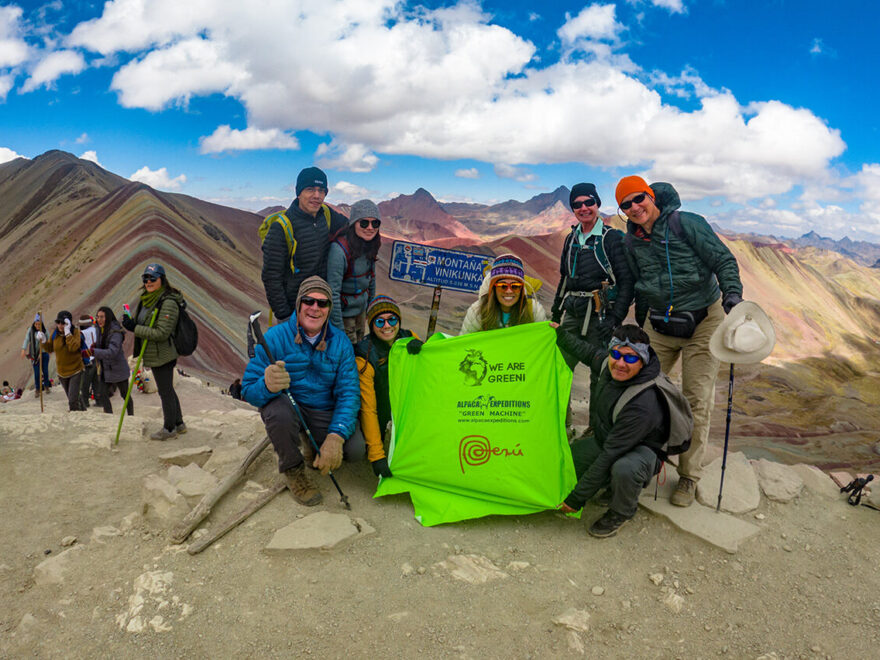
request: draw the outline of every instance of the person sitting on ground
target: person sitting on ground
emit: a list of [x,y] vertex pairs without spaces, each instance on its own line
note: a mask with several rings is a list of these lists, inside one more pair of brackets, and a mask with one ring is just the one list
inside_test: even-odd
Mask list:
[[[143,355],[143,365],[151,368],[161,402],[163,417],[163,426],[149,437],[154,440],[163,441],[188,432],[182,417],[180,402],[173,385],[174,372],[178,355],[171,335],[176,326],[183,297],[180,291],[170,285],[163,266],[152,262],[146,267],[142,276],[142,289],[134,316],[123,315],[122,326],[135,334],[134,355],[139,355],[142,341],[148,341]],[[150,323],[155,309],[158,310],[154,323]]]
[[283,323],[269,328],[265,334],[265,340],[275,361],[271,364],[264,349],[258,345],[242,376],[242,398],[259,409],[268,435],[278,456],[278,466],[294,498],[306,507],[321,503],[322,496],[305,468],[305,459],[311,457],[306,449],[305,457],[299,446],[301,420],[283,389],[293,397],[316,443],[320,443],[320,453],[312,462],[324,474],[339,467],[344,457],[349,461],[363,460],[366,453],[363,439],[353,438],[359,404],[359,386],[353,348],[345,333],[329,324],[333,293],[326,281],[314,275],[302,282],[292,315]]
[[[96,315],[96,319],[98,330],[98,338],[91,348],[99,369],[99,400],[103,406],[103,411],[108,414],[113,412],[110,398],[114,390],[118,391],[121,397],[125,399],[128,388],[128,383],[131,371],[123,351],[124,331],[111,308],[106,306],[101,306]],[[129,397],[127,412],[129,416],[133,415],[133,399]]]
[[334,326],[345,331],[355,345],[365,337],[366,308],[375,295],[376,282],[375,273],[375,263],[381,244],[379,229],[381,222],[378,208],[371,200],[363,199],[354,203],[351,208],[348,227],[329,247],[327,271],[327,281],[333,291],[333,300],[331,320]]
[[[43,391],[50,394],[50,383],[48,371],[49,361],[49,354],[40,350],[40,342],[37,338],[37,333],[41,332],[45,334],[46,331],[39,313],[37,313],[32,324],[27,331],[21,350],[21,357],[29,359],[32,363],[34,370],[34,382],[35,386],[34,393],[35,397],[39,399],[41,386]],[[42,374],[42,384],[40,380]]]
[[557,327],[558,345],[598,372],[595,404],[590,404],[590,422],[592,433],[575,442],[571,447],[578,483],[558,508],[567,513],[578,511],[602,488],[610,486],[610,503],[606,512],[589,527],[588,532],[595,537],[612,537],[619,528],[635,516],[641,491],[661,469],[661,452],[669,434],[669,414],[662,394],[654,387],[648,387],[624,405],[615,422],[613,413],[619,399],[629,387],[650,381],[660,375],[660,361],[650,345],[648,335],[640,328],[632,324],[623,324],[615,330],[606,348],[600,348],[583,340],[575,334]]
[[43,351],[55,354],[56,366],[57,373],[67,397],[70,411],[79,411],[83,409],[80,397],[80,385],[84,367],[81,352],[81,331],[72,324],[72,314],[66,310],[61,310],[55,320],[56,328],[48,340],[43,332],[38,332],[37,338],[42,342]]
[[355,348],[356,361],[360,380],[360,428],[365,440],[368,458],[376,476],[392,477],[383,443],[383,437],[391,416],[388,358],[392,346],[397,339],[417,336],[412,332],[402,328],[400,310],[394,299],[381,295],[372,299],[366,311],[367,322],[370,329],[369,335],[360,341]]
[[503,254],[495,258],[488,276],[481,287],[478,299],[468,309],[461,327],[460,334],[510,327],[522,324],[547,320],[546,312],[536,298],[530,284],[526,282],[523,262],[514,254]]
[[1,388],[0,386],[0,395],[5,396],[8,394],[15,394],[12,388],[9,384],[9,382],[4,380]]

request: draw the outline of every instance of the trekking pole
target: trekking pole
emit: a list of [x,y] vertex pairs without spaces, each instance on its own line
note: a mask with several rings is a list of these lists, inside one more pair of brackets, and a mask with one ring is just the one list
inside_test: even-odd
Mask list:
[[[41,414],[44,412],[43,387],[43,377],[44,379],[42,364],[42,356],[43,352],[42,347],[42,342],[38,341],[39,349],[38,348],[39,374],[39,381],[38,385],[40,398]],[[41,309],[38,313],[43,330],[44,336],[46,333],[46,326],[43,320],[42,310]]]
[[[123,403],[122,410],[115,438],[114,445],[118,444],[124,417],[130,398],[134,382],[142,361],[143,356],[148,340],[145,338],[142,343],[141,349],[137,359],[135,367],[132,372],[129,382],[128,388],[125,399]],[[154,322],[158,312],[158,305],[153,311],[149,325],[152,328]]]
[[[270,364],[274,364],[275,360],[266,342],[259,324],[258,319],[261,314],[259,310],[249,316],[249,326],[258,344],[263,348]],[[317,455],[320,456],[321,452],[297,403],[289,390],[286,388],[281,391],[286,395],[288,400],[299,417],[300,423]],[[338,492],[342,503],[346,509],[351,510],[351,507],[348,498],[341,489],[332,471],[327,471],[333,484]]]
[[729,436],[731,419],[732,401],[732,397],[734,381],[734,364],[730,363],[729,387],[727,409],[725,437],[721,472],[721,476],[716,512],[720,512],[721,506],[723,485],[726,466],[726,461],[728,450]]

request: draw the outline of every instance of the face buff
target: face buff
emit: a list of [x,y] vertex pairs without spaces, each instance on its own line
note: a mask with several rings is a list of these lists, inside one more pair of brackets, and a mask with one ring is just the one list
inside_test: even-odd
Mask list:
[[417,356],[407,353],[404,340],[396,341],[390,355],[389,370],[393,431],[388,461],[394,477],[381,479],[375,496],[410,492],[417,521],[428,526],[496,514],[509,515],[533,513],[555,508],[572,490],[577,481],[565,429],[565,416],[572,375],[555,344],[555,332],[546,324],[537,323],[455,337],[434,334]]

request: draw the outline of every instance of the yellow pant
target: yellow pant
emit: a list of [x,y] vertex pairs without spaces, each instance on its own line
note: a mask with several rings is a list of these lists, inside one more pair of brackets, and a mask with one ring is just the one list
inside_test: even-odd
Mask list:
[[719,299],[709,307],[709,314],[697,327],[693,336],[687,339],[667,336],[654,331],[649,321],[645,323],[645,329],[650,338],[651,345],[660,359],[661,369],[668,374],[681,356],[682,364],[682,390],[691,406],[694,420],[694,429],[690,449],[679,457],[679,474],[698,482],[702,471],[702,463],[708,441],[711,414],[714,406],[714,392],[719,362],[709,351],[709,339],[725,316]]

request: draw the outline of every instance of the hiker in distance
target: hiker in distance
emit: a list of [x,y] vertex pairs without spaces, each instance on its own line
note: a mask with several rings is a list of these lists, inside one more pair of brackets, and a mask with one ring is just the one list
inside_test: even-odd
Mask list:
[[51,336],[47,339],[44,333],[38,331],[37,336],[42,343],[42,351],[55,354],[56,366],[57,373],[67,397],[70,411],[76,411],[83,410],[80,394],[80,386],[84,367],[81,352],[81,332],[72,324],[72,314],[66,310],[61,310],[55,320],[56,327]]
[[[34,370],[35,397],[39,398],[41,386],[46,393],[51,393],[48,371],[49,361],[49,353],[40,350],[41,340],[37,338],[38,333],[43,333],[44,338],[46,330],[39,313],[37,313],[32,324],[26,333],[21,350],[21,357],[29,359],[32,363]],[[39,380],[42,372],[42,384]]]
[[[576,333],[557,326],[557,341],[559,346],[589,366],[599,376],[590,408],[590,423],[592,434],[577,440],[571,447],[578,483],[558,508],[565,513],[576,512],[603,487],[611,489],[608,510],[588,528],[589,534],[596,537],[612,537],[619,528],[635,516],[641,491],[659,471],[673,440],[671,429],[685,428],[678,435],[689,440],[692,429],[692,419],[687,401],[661,371],[660,363],[647,334],[635,325],[625,324],[617,328],[605,348],[586,342]],[[644,385],[643,389],[618,406],[629,388]],[[662,387],[675,389],[673,400],[663,394]],[[677,414],[674,427],[670,417]]]
[[387,296],[381,295],[372,299],[366,311],[369,334],[354,347],[360,384],[360,429],[366,444],[367,457],[376,476],[392,477],[382,440],[391,418],[391,412],[388,367],[388,360],[391,348],[399,338],[416,337],[414,333],[401,327],[401,312],[395,301]]
[[81,351],[84,368],[80,386],[82,407],[86,410],[91,404],[91,400],[93,393],[95,396],[95,403],[97,407],[100,394],[97,385],[97,365],[90,350],[98,338],[98,332],[90,315],[82,314],[78,323],[82,336],[82,344]]
[[375,262],[381,245],[379,208],[371,200],[363,199],[354,203],[351,208],[348,226],[330,246],[327,267],[327,281],[333,292],[331,320],[334,326],[344,331],[354,345],[365,337],[367,324],[366,311],[368,304],[376,295]]
[[545,310],[534,296],[534,287],[526,280],[523,261],[514,254],[502,254],[495,258],[488,275],[483,281],[476,301],[468,308],[460,330],[460,335],[481,331],[509,327],[527,323],[546,321],[547,317]]
[[629,176],[621,179],[616,188],[616,197],[620,208],[628,217],[625,247],[635,281],[636,321],[646,329],[663,371],[668,374],[680,357],[682,364],[682,389],[692,408],[694,420],[694,432],[690,450],[681,455],[678,469],[681,477],[670,502],[678,506],[690,506],[693,502],[697,483],[700,479],[714,401],[714,387],[720,361],[709,350],[710,338],[726,314],[742,300],[742,288],[737,261],[701,215],[679,211],[680,201],[677,191],[669,183],[655,183],[649,186],[640,176]]
[[[96,315],[96,323],[98,331],[98,338],[91,347],[91,351],[97,363],[98,372],[99,400],[105,413],[113,413],[110,398],[115,390],[125,400],[130,372],[130,368],[123,351],[124,331],[111,308],[106,306],[101,306]],[[127,412],[130,417],[134,414],[133,398],[129,397]]]
[[[177,324],[180,307],[184,303],[182,293],[170,285],[163,266],[152,262],[143,271],[141,293],[133,316],[124,315],[121,324],[135,335],[134,356],[139,355],[142,341],[147,341],[143,357],[143,365],[151,368],[161,401],[164,425],[150,436],[152,440],[164,441],[186,432],[187,428],[183,421],[180,403],[173,385],[173,379],[178,356],[172,337]],[[154,324],[150,327],[153,310],[159,308]]]
[[[323,497],[306,469],[307,460],[324,474],[339,467],[343,460],[363,460],[366,454],[363,438],[354,433],[360,398],[353,346],[345,334],[329,323],[333,293],[325,280],[313,275],[302,282],[292,315],[284,322],[269,328],[265,334],[265,340],[276,362],[270,365],[263,347],[255,346],[255,356],[249,361],[242,378],[242,398],[259,409],[266,430],[278,457],[279,472],[283,474],[294,499],[307,506],[318,505]],[[300,419],[283,390],[288,390],[297,403],[303,416],[320,448],[320,455],[315,458],[309,448],[300,449]]]
[[[578,222],[565,239],[560,262],[560,278],[551,310],[551,318],[566,330],[580,334],[586,341],[598,344],[607,343],[614,329],[623,323],[633,298],[633,280],[624,250],[622,232],[605,224],[598,212],[602,202],[593,183],[576,183],[570,191],[570,206]],[[563,351],[563,356],[570,368],[574,369],[578,361],[575,355]],[[591,373],[591,385],[595,384],[596,374]]]
[[302,170],[298,175],[295,189],[296,197],[287,210],[267,217],[260,228],[262,242],[263,262],[261,274],[267,300],[274,315],[278,322],[285,321],[293,314],[300,284],[310,276],[326,277],[329,240],[348,224],[347,218],[323,203],[328,192],[328,181],[325,173],[317,167],[309,167]]

